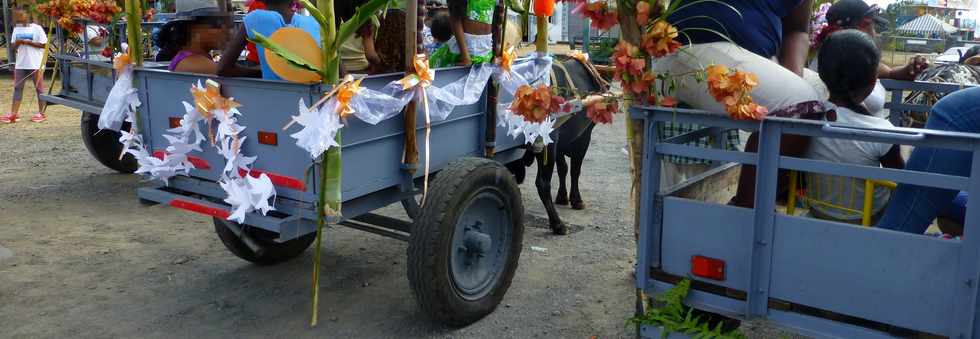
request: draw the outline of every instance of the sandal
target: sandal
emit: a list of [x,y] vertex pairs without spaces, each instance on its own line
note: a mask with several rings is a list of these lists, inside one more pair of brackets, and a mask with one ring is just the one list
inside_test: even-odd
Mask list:
[[4,123],[8,124],[15,123],[18,119],[18,115],[11,113],[6,114],[8,115],[0,116],[0,123]]
[[39,112],[31,117],[31,121],[34,122],[38,123],[46,121],[46,116],[42,113]]

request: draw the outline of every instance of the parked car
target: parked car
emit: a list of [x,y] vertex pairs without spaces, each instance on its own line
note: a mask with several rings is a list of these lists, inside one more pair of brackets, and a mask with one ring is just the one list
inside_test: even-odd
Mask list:
[[935,63],[958,63],[960,60],[962,55],[968,51],[970,47],[966,46],[967,47],[953,47],[948,49],[941,55],[935,58]]

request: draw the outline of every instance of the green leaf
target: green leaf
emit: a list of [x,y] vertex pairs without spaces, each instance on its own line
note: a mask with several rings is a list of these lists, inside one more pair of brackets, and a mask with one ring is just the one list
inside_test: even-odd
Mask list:
[[329,25],[327,21],[325,16],[319,10],[316,6],[307,0],[298,0],[303,7],[308,10],[311,16],[318,22],[320,26],[325,26]]
[[383,8],[390,5],[393,0],[372,0],[357,8],[353,17],[349,20],[342,23],[339,29],[335,40],[331,49],[335,50],[345,41],[349,38],[365,23],[377,12]]
[[734,44],[734,41],[733,41],[727,36],[715,30],[704,28],[693,27],[689,27],[681,30],[678,32],[697,31],[702,31],[712,33],[717,35],[722,38],[726,41]]
[[[702,15],[698,16],[693,16],[684,18],[671,23],[672,25],[676,26],[686,21],[694,19],[707,19],[712,21],[722,28],[726,36],[731,36],[724,24],[710,16]],[[690,44],[690,38],[688,35],[688,41]]]
[[317,68],[314,64],[295,54],[281,46],[273,42],[259,32],[253,30],[254,38],[249,40],[254,43],[273,52],[284,59],[293,66],[323,74],[323,70]]
[[737,15],[742,19],[742,14],[738,9],[727,3],[723,2],[719,0],[698,0],[680,5],[683,1],[676,1],[675,3],[671,4],[671,8],[664,12],[661,18],[666,18],[675,12],[696,4],[703,3],[714,3],[722,5],[727,7],[733,11]]

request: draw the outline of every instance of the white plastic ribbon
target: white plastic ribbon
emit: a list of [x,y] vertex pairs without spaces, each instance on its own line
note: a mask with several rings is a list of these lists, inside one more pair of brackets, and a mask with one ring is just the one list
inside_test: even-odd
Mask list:
[[105,101],[97,123],[97,128],[119,131],[122,125],[123,121],[133,114],[137,107],[141,105],[137,91],[133,86],[133,68],[130,66],[125,66],[110,91]]

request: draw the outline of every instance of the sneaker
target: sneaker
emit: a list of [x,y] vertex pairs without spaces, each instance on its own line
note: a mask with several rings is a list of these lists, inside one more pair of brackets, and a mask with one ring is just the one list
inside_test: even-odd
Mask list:
[[5,124],[15,123],[18,119],[18,115],[11,113],[6,114],[8,115],[0,116],[0,123],[7,123]]
[[37,122],[38,123],[43,122],[46,120],[46,116],[42,113],[37,113],[31,117],[31,121],[33,122]]

